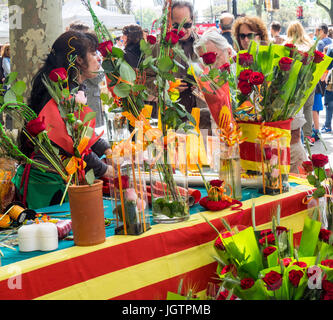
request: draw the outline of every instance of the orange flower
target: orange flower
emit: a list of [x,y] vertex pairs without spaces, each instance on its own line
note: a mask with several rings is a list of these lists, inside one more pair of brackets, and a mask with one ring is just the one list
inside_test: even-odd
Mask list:
[[221,128],[220,136],[220,140],[221,142],[225,142],[228,146],[232,146],[236,144],[236,143],[239,144],[243,143],[247,138],[242,138],[242,133],[240,129],[235,122],[233,124],[224,129]]

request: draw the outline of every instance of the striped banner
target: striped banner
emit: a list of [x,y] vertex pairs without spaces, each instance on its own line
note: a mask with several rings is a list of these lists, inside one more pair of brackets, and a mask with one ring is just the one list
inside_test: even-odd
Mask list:
[[[210,220],[218,230],[223,230],[221,218],[225,218],[230,225],[252,226],[251,214],[252,200],[243,201],[243,211],[228,209],[218,212],[205,212],[191,215],[188,221],[176,224],[164,225],[154,225],[151,230],[139,236],[114,236],[107,238],[105,243],[90,247],[79,247],[75,246],[5,266],[0,269],[0,300],[33,299],[69,300],[120,299],[165,299],[168,291],[176,292],[181,279],[184,279],[184,287],[192,288],[197,292],[204,291],[209,281],[214,282],[216,265],[212,257],[214,253],[213,244],[217,234],[204,220],[201,214]],[[278,204],[281,204],[281,225],[291,228],[298,240],[307,214],[307,206],[301,203],[310,188],[306,186],[293,187],[290,192],[272,197],[266,195],[255,199],[256,207],[256,225],[258,230],[270,227],[271,219]]]
[[[260,163],[261,153],[260,146],[257,138],[260,131],[261,123],[253,122],[247,122],[241,121],[237,122],[242,132],[242,136],[248,138],[244,143],[240,144],[240,161],[242,169],[252,171],[261,172],[261,161]],[[277,133],[282,134],[285,139],[281,139],[281,174],[288,174],[290,169],[290,155],[291,123],[292,119],[283,121],[269,122],[265,123],[265,127],[270,127],[273,131]]]

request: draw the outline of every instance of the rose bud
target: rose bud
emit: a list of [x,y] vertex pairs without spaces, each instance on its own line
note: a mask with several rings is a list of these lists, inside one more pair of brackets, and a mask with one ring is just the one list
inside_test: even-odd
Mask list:
[[263,254],[265,258],[269,256],[271,254],[276,251],[276,248],[274,247],[268,246],[270,247],[266,247],[263,251]]
[[240,285],[241,289],[244,290],[252,288],[255,283],[254,279],[250,278],[245,278],[241,280]]
[[323,61],[324,60],[324,56],[326,56],[321,52],[317,50],[315,50],[314,53],[314,63],[319,63]]
[[267,287],[267,290],[272,291],[278,290],[281,287],[282,283],[282,275],[279,273],[275,271],[271,271],[265,275],[262,279],[265,283]]
[[247,95],[251,93],[253,88],[252,87],[252,86],[249,82],[245,81],[239,81],[238,86],[238,87],[242,94],[246,96]]
[[45,119],[40,119],[38,116],[37,118],[32,120],[28,122],[26,126],[26,130],[31,134],[29,135],[36,136],[41,132],[45,130],[46,130],[46,126],[43,120]]
[[170,31],[166,33],[165,41],[170,44],[174,45],[179,41],[180,37],[175,33]]
[[215,179],[214,179],[209,182],[212,187],[221,187],[222,183],[223,185],[223,180]]
[[272,150],[270,146],[264,146],[264,156],[266,160],[270,160],[272,157]]
[[147,38],[147,42],[148,42],[153,45],[155,44],[157,40],[155,36],[153,35],[148,35]]
[[304,272],[300,270],[291,270],[289,273],[289,280],[294,287],[298,287],[300,281],[304,274]]
[[204,53],[201,57],[202,58],[204,63],[208,65],[215,63],[217,55],[217,53],[215,52],[206,52],[208,53]]
[[313,165],[311,161],[304,161],[302,164],[302,166],[307,173],[311,173],[314,170]]
[[324,167],[328,162],[329,161],[327,156],[322,154],[313,154],[311,159],[314,167],[321,168],[319,167]]
[[103,42],[99,44],[98,49],[98,51],[103,55],[101,56],[105,57],[109,54],[107,53],[112,53],[113,44],[112,41],[108,40],[108,41]]
[[246,69],[242,71],[241,71],[239,75],[239,80],[246,81],[248,81],[249,80],[251,75],[254,72],[250,69]]
[[261,85],[264,81],[265,77],[264,76],[261,72],[252,72],[251,77],[250,75],[249,82],[253,85]]
[[230,73],[230,64],[228,63],[227,63],[223,64],[223,65],[219,67],[219,69],[221,72],[228,71],[226,72]]
[[174,34],[178,35],[179,39],[183,38],[185,36],[185,32],[182,30],[177,31],[179,30],[177,29],[172,29],[171,32],[176,33]]
[[52,70],[49,75],[50,80],[54,82],[58,82],[59,78],[62,81],[66,80],[68,75],[66,69],[64,68],[57,68]]
[[293,61],[291,58],[287,57],[284,57],[280,59],[279,64],[281,70],[284,71],[289,71],[291,69],[291,65]]
[[238,57],[239,63],[241,66],[246,67],[250,66],[253,62],[253,56],[251,54],[247,53],[242,53],[241,55],[240,53]]

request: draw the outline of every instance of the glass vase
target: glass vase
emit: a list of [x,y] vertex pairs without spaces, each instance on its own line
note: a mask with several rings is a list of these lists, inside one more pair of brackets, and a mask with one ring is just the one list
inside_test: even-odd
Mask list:
[[285,138],[282,137],[275,140],[264,143],[257,139],[257,162],[260,163],[260,168],[261,172],[259,174],[261,177],[262,185],[259,189],[260,193],[272,195],[281,194],[289,191],[288,175],[289,171],[289,166],[285,164],[288,163],[288,156],[287,152],[285,148],[283,148]]
[[151,161],[150,168],[150,181],[152,205],[153,222],[157,223],[174,223],[184,221],[189,219],[189,205],[188,182],[187,168],[186,145],[186,135],[175,135],[169,132],[168,137],[162,138],[160,141],[150,145],[148,149]]
[[114,174],[110,186],[111,203],[113,210],[113,215],[116,222],[115,233],[117,235],[139,235],[151,228],[150,223],[147,192],[142,152],[137,152],[131,157],[125,157],[113,159]]
[[234,199],[238,200],[242,200],[241,177],[240,157],[239,152],[239,146],[237,143],[231,146],[230,146],[225,143],[220,143],[220,157],[219,176],[220,180],[224,180],[226,184],[227,195],[228,195]]
[[120,108],[116,108],[118,109],[114,109],[110,112],[106,112],[105,114],[106,120],[107,136],[111,146],[115,143],[125,140],[130,136],[129,125],[128,127],[128,122],[125,116],[122,115],[122,111],[124,111]]

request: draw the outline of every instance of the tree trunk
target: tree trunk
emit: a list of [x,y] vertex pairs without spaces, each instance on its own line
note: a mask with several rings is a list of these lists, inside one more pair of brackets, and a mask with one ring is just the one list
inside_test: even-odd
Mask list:
[[59,35],[63,32],[62,21],[62,0],[8,0],[9,10],[10,43],[11,47],[11,71],[18,71],[18,79],[26,82],[27,88],[25,98],[27,98],[31,90],[31,81],[34,75],[41,66],[53,43]]
[[333,0],[331,0],[331,3],[330,8],[329,8],[319,0],[316,0],[316,4],[321,7],[328,13],[330,18],[331,24],[333,24]]
[[256,15],[261,18],[262,16],[262,9],[264,1],[265,0],[253,0],[253,4],[255,8],[256,12]]

